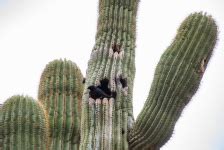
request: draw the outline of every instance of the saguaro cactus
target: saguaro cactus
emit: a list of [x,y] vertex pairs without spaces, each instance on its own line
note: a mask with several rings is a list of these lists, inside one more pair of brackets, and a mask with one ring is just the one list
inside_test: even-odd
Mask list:
[[153,146],[154,145],[161,147],[169,139],[172,134],[173,128],[183,109],[188,103],[198,88],[215,44],[216,40],[217,28],[212,18],[201,13],[196,13],[189,16],[183,23],[179,29],[177,35],[172,43],[163,54],[157,66],[149,95],[143,109],[138,117],[130,135],[130,147],[134,149],[141,149]]
[[42,74],[40,80],[38,96],[38,100],[43,103],[49,116],[50,130],[51,146],[50,146],[52,150],[63,149],[61,150],[72,149],[78,149],[79,145],[80,135],[80,128],[81,106],[81,100],[83,89],[83,82],[82,84],[83,77],[80,70],[76,65],[76,64],[70,61],[64,60],[54,60],[47,65]]
[[[182,24],[173,42],[164,53],[161,58],[156,70],[153,83],[148,98],[142,111],[133,127],[132,102],[132,97],[133,81],[135,73],[134,57],[135,53],[135,29],[138,0],[120,1],[122,0],[101,0],[99,5],[100,9],[99,13],[98,28],[95,45],[90,58],[87,74],[87,82],[84,89],[83,102],[81,132],[81,149],[153,149],[161,147],[170,137],[175,124],[185,106],[196,92],[210,57],[216,41],[217,28],[213,19],[205,14],[201,13],[195,13],[189,16]],[[97,98],[92,96],[94,92],[98,94]],[[96,88],[87,90],[89,86]],[[96,89],[104,91],[106,95]]]
[[25,96],[27,97],[21,96],[13,96],[6,101],[2,107],[0,111],[1,112],[0,119],[0,136],[1,134],[0,149],[3,150],[32,150],[30,149],[44,150],[48,149],[48,123],[45,112],[41,104],[36,102],[32,98]]
[[[217,37],[217,27],[212,17],[203,13],[194,13],[187,17],[178,29],[177,34],[170,46],[164,52],[156,68],[153,82],[143,109],[135,121],[133,115],[132,97],[135,72],[135,51],[136,29],[136,17],[139,0],[99,0],[99,14],[96,38],[96,42],[93,48],[88,65],[86,76],[86,80],[84,80],[80,71],[76,65],[70,61],[56,60],[49,63],[46,67],[41,77],[38,96],[39,103],[42,103],[46,113],[40,113],[41,115],[45,114],[48,119],[42,122],[49,122],[49,135],[46,130],[40,130],[42,136],[42,131],[50,136],[50,144],[49,149],[53,150],[58,149],[68,150],[72,149],[89,150],[97,149],[120,150],[126,150],[130,149],[137,150],[144,149],[157,150],[167,142],[171,136],[175,125],[181,113],[197,90],[213,51]],[[18,122],[19,128],[13,124],[19,115],[29,113],[34,109],[23,103],[21,104],[14,99],[11,103],[6,102],[0,109],[1,115],[1,122],[0,126],[4,128],[4,134],[0,133],[0,140],[3,144],[3,149],[7,149],[7,144],[20,150],[24,148],[18,141],[22,141],[22,132],[13,132],[27,127],[30,131],[32,127]],[[9,128],[14,131],[8,135]],[[34,135],[30,132],[26,132],[31,134],[25,140]],[[39,127],[45,123],[36,124]],[[35,131],[35,125],[31,131]],[[9,142],[9,139],[13,139],[13,142]],[[86,81],[83,88],[83,81]],[[38,108],[38,112],[42,110]]]
[[[128,149],[128,134],[134,122],[132,108],[132,98],[133,82],[135,74],[135,65],[134,61],[135,53],[135,39],[136,17],[138,2],[138,0],[130,0],[126,1],[116,0],[100,0],[99,5],[99,15],[96,39],[96,43],[92,51],[91,57],[89,61],[83,98],[82,113],[81,136],[81,144],[80,149]],[[101,89],[106,92],[109,97],[98,97],[94,98],[88,93],[93,91],[86,89],[90,86],[94,86],[98,89]]]
[[[189,16],[182,24],[173,42],[164,53],[161,58],[156,70],[152,87],[150,91],[149,96],[142,111],[138,117],[133,129],[132,98],[133,81],[135,73],[134,57],[135,53],[135,30],[136,16],[138,1],[134,0],[125,1],[115,0],[108,1],[106,0],[101,0],[99,5],[100,7],[96,43],[92,52],[87,72],[87,82],[84,89],[83,102],[81,133],[81,144],[80,149],[150,149],[156,149],[162,146],[170,137],[175,124],[181,113],[184,107],[189,101],[196,91],[198,87],[210,57],[216,41],[217,28],[213,19],[205,14],[201,13],[196,13]],[[101,89],[110,96],[101,95],[101,97],[94,97],[90,94],[97,91],[93,89],[87,90],[88,86],[95,86],[96,89]],[[106,88],[102,88],[102,84],[107,84]]]

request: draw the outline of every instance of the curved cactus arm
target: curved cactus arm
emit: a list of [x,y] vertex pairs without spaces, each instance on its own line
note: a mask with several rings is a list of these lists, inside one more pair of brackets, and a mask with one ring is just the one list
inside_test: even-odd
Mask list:
[[41,104],[34,100],[30,97],[20,96],[13,96],[7,100],[1,108],[0,111],[0,139],[1,137],[0,145],[0,149],[7,150],[7,149],[26,150],[36,149],[39,150],[47,150],[49,145],[48,141],[49,137],[48,132],[49,128],[48,127],[48,123],[45,112]]
[[43,72],[41,76],[39,87],[38,95],[38,99],[45,107],[49,117],[50,127],[51,146],[50,146],[52,150],[61,149],[65,150],[70,149],[78,149],[79,145],[80,136],[81,104],[81,100],[83,89],[83,82],[82,84],[83,77],[80,70],[76,65],[76,64],[70,61],[64,60],[54,60],[47,65]]
[[182,23],[174,40],[161,57],[156,69],[151,89],[142,111],[141,111],[131,132],[129,141],[131,149],[142,149],[147,148],[160,147],[169,140],[172,134],[175,124],[184,108],[188,103],[197,90],[216,42],[217,36],[217,27],[212,17],[202,13],[194,13],[187,17],[185,21]]
[[91,54],[90,60],[89,60],[82,104],[81,137],[80,150],[91,149],[128,149],[127,133],[133,122],[132,101],[133,82],[135,74],[135,66],[134,62],[135,52],[135,38],[136,18],[137,8],[139,0],[99,0],[99,14],[96,38],[96,42]]

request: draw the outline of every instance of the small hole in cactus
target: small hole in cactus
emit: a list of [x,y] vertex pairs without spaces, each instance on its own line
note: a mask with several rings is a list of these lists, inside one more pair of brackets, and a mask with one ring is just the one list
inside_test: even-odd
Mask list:
[[118,55],[121,51],[121,45],[115,44],[113,44],[112,47],[114,53],[117,52],[118,52]]
[[205,58],[203,58],[200,64],[200,67],[198,72],[199,72],[202,76],[205,71],[205,68],[207,63],[207,59]]
[[85,80],[86,80],[84,77],[82,83],[85,84]]
[[123,133],[124,135],[125,131],[122,127],[122,135]]
[[127,86],[127,78],[123,78],[121,75],[119,78],[121,85],[122,83],[122,88],[128,87]]

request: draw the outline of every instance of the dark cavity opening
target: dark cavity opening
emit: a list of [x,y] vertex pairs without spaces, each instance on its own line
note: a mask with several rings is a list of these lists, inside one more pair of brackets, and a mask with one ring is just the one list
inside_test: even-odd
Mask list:
[[120,84],[121,82],[122,88],[128,87],[127,86],[127,78],[123,78],[121,75],[119,78]]
[[86,80],[84,77],[82,83],[85,84],[85,80]]
[[116,92],[110,92],[112,91],[108,88],[109,82],[109,80],[105,78],[106,79],[102,79],[100,82],[100,84],[101,85],[97,86],[92,85],[87,88],[90,90],[89,93],[89,97],[94,98],[92,99],[96,99],[101,98],[99,99],[108,98],[116,98]]
[[117,52],[118,52],[118,55],[121,51],[121,45],[115,44],[113,44],[112,47],[114,53]]

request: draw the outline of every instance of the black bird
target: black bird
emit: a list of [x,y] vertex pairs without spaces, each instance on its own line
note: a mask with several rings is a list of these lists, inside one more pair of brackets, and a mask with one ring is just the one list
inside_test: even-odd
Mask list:
[[117,93],[118,92],[110,92],[113,94],[111,94],[114,99],[116,99]]
[[103,91],[108,95],[111,95],[111,91],[108,87],[109,83],[109,80],[105,78],[106,79],[102,79],[100,82],[100,85],[96,87],[99,88]]
[[110,96],[103,91],[103,90],[98,87],[91,85],[93,86],[89,86],[88,89],[90,90],[89,94],[89,98],[90,97],[94,99],[101,98],[99,99],[107,98],[111,98],[111,96]]

